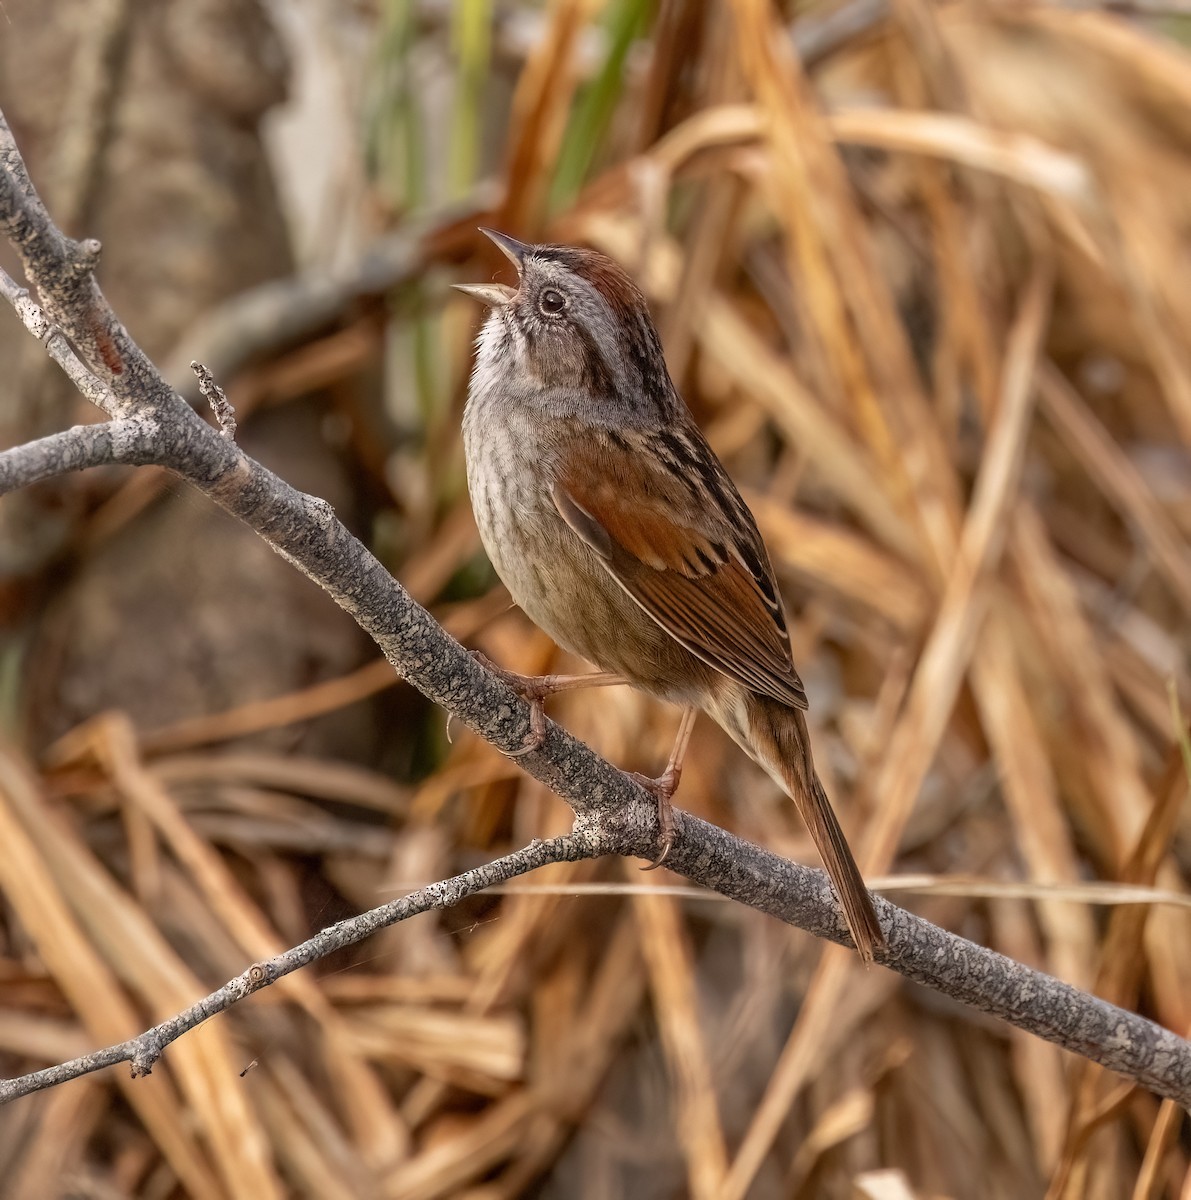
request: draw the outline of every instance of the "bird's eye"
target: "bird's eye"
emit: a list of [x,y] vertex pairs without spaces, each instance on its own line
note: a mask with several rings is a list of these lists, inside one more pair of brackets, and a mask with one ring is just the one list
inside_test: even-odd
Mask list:
[[567,302],[564,296],[558,291],[552,288],[546,288],[540,294],[538,302],[540,310],[545,316],[558,316],[567,308]]

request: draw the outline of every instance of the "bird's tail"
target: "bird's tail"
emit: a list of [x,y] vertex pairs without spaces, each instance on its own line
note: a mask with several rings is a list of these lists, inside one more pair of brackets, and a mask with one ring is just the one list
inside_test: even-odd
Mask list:
[[869,893],[813,763],[807,727],[802,712],[765,696],[749,693],[737,718],[743,717],[745,747],[791,796],[808,828],[833,885],[857,950],[866,962],[887,944]]

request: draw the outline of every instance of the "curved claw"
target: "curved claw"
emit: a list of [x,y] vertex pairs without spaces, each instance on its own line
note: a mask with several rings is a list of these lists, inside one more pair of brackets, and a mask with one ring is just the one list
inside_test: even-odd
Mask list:
[[665,842],[661,852],[657,857],[648,864],[638,869],[644,872],[648,872],[653,871],[664,865],[671,848],[671,842]]

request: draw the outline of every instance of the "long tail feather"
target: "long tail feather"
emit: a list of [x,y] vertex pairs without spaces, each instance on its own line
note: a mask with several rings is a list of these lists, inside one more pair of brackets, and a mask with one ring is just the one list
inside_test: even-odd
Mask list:
[[807,727],[802,712],[761,695],[749,694],[744,706],[747,740],[752,753],[783,786],[794,801],[809,830],[833,884],[856,949],[865,961],[872,961],[876,952],[885,947],[886,941],[865,883],[813,764]]

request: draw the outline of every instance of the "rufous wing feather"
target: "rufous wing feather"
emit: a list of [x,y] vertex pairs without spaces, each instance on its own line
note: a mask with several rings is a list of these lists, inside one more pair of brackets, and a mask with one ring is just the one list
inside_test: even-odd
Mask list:
[[[793,665],[784,617],[764,547],[745,506],[724,478],[722,503],[733,505],[731,514],[705,502],[699,507],[682,491],[681,477],[651,464],[650,455],[604,446],[597,470],[567,473],[556,481],[551,494],[560,514],[573,531],[596,552],[604,566],[631,597],[672,637],[708,665],[751,689],[796,708],[806,708],[805,691]],[[626,480],[629,473],[639,476],[643,470],[652,472],[651,478]]]

